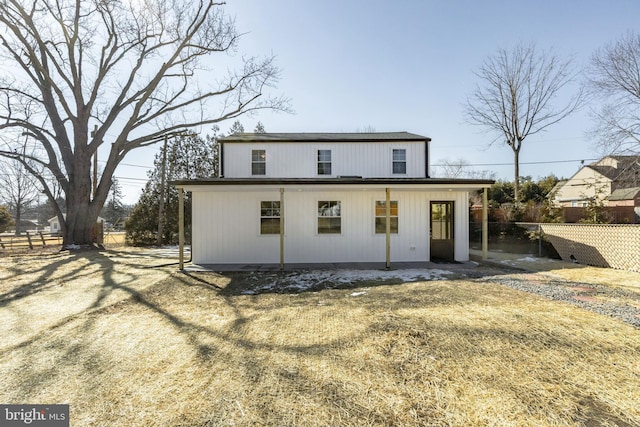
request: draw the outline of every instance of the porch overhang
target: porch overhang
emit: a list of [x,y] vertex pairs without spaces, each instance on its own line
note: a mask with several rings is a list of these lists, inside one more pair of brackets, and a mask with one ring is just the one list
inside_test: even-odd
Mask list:
[[[179,189],[180,201],[179,230],[180,238],[180,269],[183,270],[184,221],[183,192],[230,192],[253,191],[268,191],[279,192],[282,203],[285,192],[294,191],[324,191],[339,190],[362,191],[378,191],[385,192],[387,200],[390,200],[390,193],[395,190],[408,191],[468,192],[483,190],[483,210],[482,245],[483,259],[487,259],[488,247],[488,190],[495,180],[463,179],[415,178],[373,178],[343,177],[339,178],[228,178],[193,180],[178,180],[170,183]],[[389,231],[387,228],[387,254],[386,267],[390,267]],[[283,247],[283,238],[281,234],[280,252],[281,256],[280,268],[284,270]],[[388,208],[386,224],[390,224]],[[391,203],[387,202],[387,208]]]
[[316,191],[320,189],[363,190],[379,190],[383,191],[387,188],[407,190],[430,191],[478,191],[489,187],[496,181],[490,180],[465,179],[415,178],[358,178],[350,177],[348,178],[227,178],[201,180],[178,180],[171,183],[175,186],[190,191],[255,191],[256,189],[277,191],[281,188],[299,190],[303,191],[307,189]]

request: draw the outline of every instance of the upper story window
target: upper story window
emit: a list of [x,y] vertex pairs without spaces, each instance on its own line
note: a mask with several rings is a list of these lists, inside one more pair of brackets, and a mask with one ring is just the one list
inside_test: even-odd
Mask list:
[[266,175],[266,150],[252,150],[251,171],[251,175]]
[[331,175],[331,150],[317,150],[317,175]]
[[[376,201],[375,206],[375,234],[386,234],[386,201]],[[390,232],[396,234],[398,233],[398,201],[390,201]]]
[[318,234],[341,234],[341,201],[318,201]]
[[406,164],[406,149],[393,149],[393,158],[392,162],[393,166],[393,174],[406,174],[407,167]]

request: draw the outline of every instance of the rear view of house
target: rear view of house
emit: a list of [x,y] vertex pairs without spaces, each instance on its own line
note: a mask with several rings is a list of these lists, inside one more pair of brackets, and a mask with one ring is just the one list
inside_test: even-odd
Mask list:
[[429,138],[406,132],[389,133],[239,133],[220,139],[220,177],[208,180],[177,181],[175,186],[192,193],[192,257],[195,264],[281,264],[363,262],[426,261],[432,260],[465,261],[469,258],[468,233],[469,192],[488,187],[494,182],[489,180],[437,179],[429,176]]

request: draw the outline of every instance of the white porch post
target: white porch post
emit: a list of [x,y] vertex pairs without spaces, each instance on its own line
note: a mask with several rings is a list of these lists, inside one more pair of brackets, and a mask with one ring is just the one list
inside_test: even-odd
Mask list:
[[280,188],[280,246],[280,270],[284,270],[284,261],[285,263],[284,254],[285,254],[284,249],[284,226],[285,222],[284,213],[284,188]]
[[390,270],[391,262],[391,228],[390,219],[391,213],[390,188],[386,187],[386,213],[385,211],[386,222],[386,268]]
[[482,259],[487,261],[488,255],[488,192],[489,188],[485,188],[483,192],[482,215]]
[[184,243],[185,239],[184,232],[184,189],[180,187],[178,188],[179,198],[179,219],[178,223],[179,229],[179,269],[182,270],[184,269]]

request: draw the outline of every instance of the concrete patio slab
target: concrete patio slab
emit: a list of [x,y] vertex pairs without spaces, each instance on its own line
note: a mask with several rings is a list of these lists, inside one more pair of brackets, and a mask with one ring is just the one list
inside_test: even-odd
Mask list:
[[[387,270],[384,262],[375,263],[369,262],[357,262],[355,263],[307,263],[285,264],[284,271],[317,270]],[[185,266],[185,271],[192,272],[201,272],[205,271],[222,272],[251,272],[280,271],[280,264],[190,264]],[[468,268],[477,266],[477,263],[471,262],[463,263],[444,263],[422,262],[397,262],[391,263],[391,270],[426,269],[437,269],[463,267]]]

